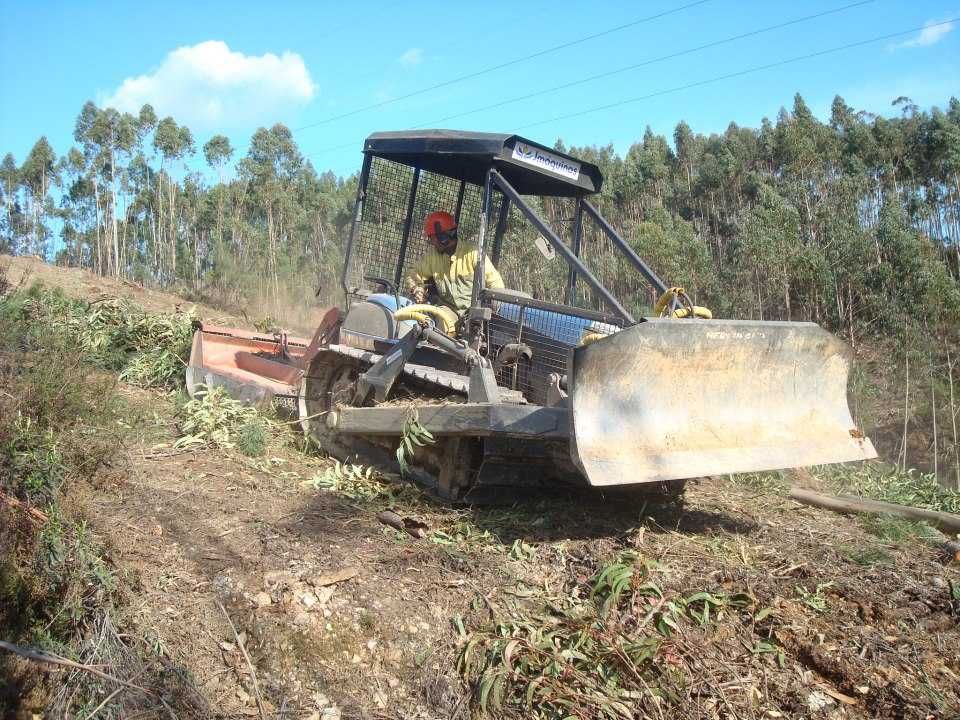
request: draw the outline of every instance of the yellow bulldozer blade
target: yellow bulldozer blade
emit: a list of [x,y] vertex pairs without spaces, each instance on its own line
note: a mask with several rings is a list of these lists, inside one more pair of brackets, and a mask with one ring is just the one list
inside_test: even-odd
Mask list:
[[854,424],[847,402],[847,381],[852,356],[846,345],[814,323],[707,320],[651,319],[575,350],[568,379],[572,419],[571,455],[592,486],[631,484],[869,459],[877,456],[872,444]]

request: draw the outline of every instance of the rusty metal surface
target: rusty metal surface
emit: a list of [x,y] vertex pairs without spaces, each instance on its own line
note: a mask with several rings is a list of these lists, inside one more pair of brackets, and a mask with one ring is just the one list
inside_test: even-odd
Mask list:
[[572,414],[571,456],[593,485],[619,485],[868,459],[877,455],[870,441],[855,428],[847,402],[847,381],[851,359],[847,346],[813,323],[797,323],[721,320],[708,321],[652,319],[575,350],[569,377]]
[[189,363],[186,370],[186,383],[189,394],[193,397],[201,385],[208,387],[223,386],[231,396],[251,404],[261,405],[269,403],[275,396],[296,398],[302,373],[299,364],[308,342],[300,338],[287,338],[286,349],[290,359],[286,362],[278,362],[269,358],[281,354],[281,342],[274,336],[218,326],[204,325],[194,333]]
[[[269,347],[278,347],[278,339],[276,334],[245,330],[207,323],[203,323],[199,329],[207,336],[222,336],[240,340],[247,340],[264,343]],[[292,336],[287,336],[288,346],[306,348],[309,341],[304,338]]]

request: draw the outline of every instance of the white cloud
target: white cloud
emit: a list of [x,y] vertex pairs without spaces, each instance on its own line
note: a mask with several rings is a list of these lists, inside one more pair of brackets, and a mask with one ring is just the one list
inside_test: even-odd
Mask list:
[[413,67],[421,63],[423,59],[423,52],[421,48],[410,48],[403,53],[398,59],[401,66],[409,68],[409,67]]
[[211,40],[172,50],[152,73],[126,78],[112,94],[101,99],[101,104],[135,114],[144,103],[151,103],[160,117],[168,115],[196,130],[213,130],[279,120],[278,116],[311,100],[317,91],[301,56],[287,51],[278,56],[272,53],[254,56],[232,51],[223,41]]
[[946,22],[934,20],[930,20],[925,23],[923,28],[917,36],[900,43],[891,46],[892,49],[923,47],[934,45],[955,29],[955,25],[954,21]]

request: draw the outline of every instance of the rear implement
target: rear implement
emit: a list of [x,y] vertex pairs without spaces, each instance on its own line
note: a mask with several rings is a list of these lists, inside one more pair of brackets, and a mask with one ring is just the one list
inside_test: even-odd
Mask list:
[[296,398],[302,375],[301,365],[308,343],[305,339],[293,337],[245,331],[240,329],[204,324],[194,334],[189,362],[186,371],[186,387],[192,397],[203,387],[210,388],[221,386],[231,395],[250,404],[261,406],[269,405],[274,398]]

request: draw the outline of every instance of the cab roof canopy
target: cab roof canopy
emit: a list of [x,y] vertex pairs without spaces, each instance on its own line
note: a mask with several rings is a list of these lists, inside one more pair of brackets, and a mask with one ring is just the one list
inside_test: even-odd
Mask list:
[[495,168],[521,195],[562,196],[580,196],[600,192],[603,177],[597,166],[512,134],[466,132],[453,130],[432,129],[374,133],[366,138],[363,153],[482,186],[488,169]]

